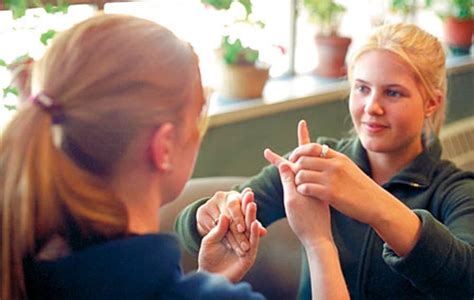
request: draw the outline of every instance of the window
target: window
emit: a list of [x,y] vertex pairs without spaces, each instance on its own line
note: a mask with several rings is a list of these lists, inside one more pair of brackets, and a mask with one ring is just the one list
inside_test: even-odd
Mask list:
[[[271,65],[271,77],[279,77],[292,72],[293,65],[296,74],[311,74],[317,63],[314,42],[316,26],[309,21],[301,1],[293,0],[252,0],[254,10],[253,15],[254,19],[263,21],[266,25],[261,31],[241,28],[246,43],[257,47],[261,52],[261,59]],[[219,76],[219,61],[216,57],[215,52],[219,45],[221,37],[230,21],[243,16],[243,8],[236,4],[228,11],[216,11],[203,5],[200,0],[152,0],[137,2],[117,1],[103,5],[106,13],[126,13],[149,19],[166,26],[181,38],[191,43],[200,58],[203,83],[206,85],[215,86]],[[8,63],[20,55],[28,53],[35,58],[40,57],[45,49],[38,37],[49,29],[62,30],[94,14],[97,9],[95,5],[75,4],[70,6],[67,14],[47,14],[41,9],[29,9],[26,16],[13,21],[11,11],[0,11],[0,37],[4,46],[0,47],[0,58]],[[348,8],[343,17],[340,29],[341,34],[351,37],[354,45],[370,31],[374,23],[398,20],[396,15],[387,14],[389,0],[338,0]],[[437,36],[442,34],[441,22],[434,12],[420,10],[414,21],[422,27]],[[3,106],[13,105],[17,98],[10,93],[4,100],[0,99],[0,128],[13,113]],[[9,84],[10,72],[0,66],[0,87],[5,88]],[[296,21],[296,37],[292,37],[292,16],[299,15]],[[292,62],[292,40],[295,40],[294,62]],[[77,0],[70,3],[94,2]]]
[[[190,42],[200,58],[204,84],[212,86],[217,82],[219,60],[216,57],[215,51],[219,46],[222,35],[229,30],[224,27],[232,21],[244,17],[244,9],[239,5],[233,5],[229,11],[217,11],[210,7],[204,6],[200,0],[175,0],[171,1],[161,0],[154,0],[145,2],[109,3],[105,5],[104,11],[112,13],[126,13],[152,20],[170,29],[182,39]],[[290,1],[272,1],[270,10],[268,0],[253,0],[253,11],[252,15],[255,20],[262,20],[265,24],[265,28],[261,30],[244,26],[231,26],[238,31],[238,35],[244,37],[244,42],[260,50],[261,59],[272,66],[272,76],[278,76],[286,72],[288,68],[287,58],[285,54],[289,44],[289,9]]]
[[[24,17],[14,20],[10,11],[0,11],[0,37],[2,41],[2,47],[0,47],[0,59],[9,64],[21,55],[28,54],[35,59],[41,57],[46,47],[41,43],[40,39],[41,35],[51,29],[61,31],[90,16],[94,13],[95,7],[88,5],[75,5],[70,7],[67,14],[48,14],[42,9],[29,9]],[[0,86],[3,91],[0,100],[0,130],[5,125],[15,112],[12,108],[16,105],[17,100],[15,95],[7,92],[6,88],[10,85],[11,73],[7,68],[0,67]]]

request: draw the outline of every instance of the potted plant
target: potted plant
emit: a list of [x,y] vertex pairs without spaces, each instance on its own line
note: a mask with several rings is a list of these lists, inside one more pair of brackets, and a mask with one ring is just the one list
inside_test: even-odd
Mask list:
[[[235,99],[249,99],[262,97],[262,93],[269,76],[269,67],[259,61],[259,51],[247,45],[245,45],[241,37],[237,37],[229,32],[224,34],[221,40],[220,47],[216,52],[220,61],[221,75],[221,81],[217,89],[220,95],[226,98]],[[228,10],[234,2],[244,6],[246,17],[241,20],[235,20],[227,26],[228,32],[233,27],[242,26],[259,29],[264,28],[264,23],[260,21],[254,21],[250,18],[252,11],[252,5],[250,0],[201,0],[202,3],[209,5],[218,10]]]
[[318,65],[314,71],[318,76],[337,78],[346,75],[345,59],[351,40],[349,37],[340,36],[338,33],[339,26],[342,15],[345,11],[345,7],[332,0],[304,0],[303,4],[309,16],[311,21],[318,25],[318,30],[315,36],[315,42],[318,55]]
[[456,0],[436,1],[432,4],[432,0],[427,0],[427,5],[438,5],[437,7],[438,15],[443,19],[444,35],[444,40],[454,55],[464,55],[469,54],[472,44],[472,40],[474,28],[474,0]]
[[[401,21],[404,22],[409,22],[413,23],[414,22],[417,10],[417,0],[391,0],[389,8],[391,13],[397,14],[401,17]],[[430,0],[426,0],[424,1],[428,1]]]

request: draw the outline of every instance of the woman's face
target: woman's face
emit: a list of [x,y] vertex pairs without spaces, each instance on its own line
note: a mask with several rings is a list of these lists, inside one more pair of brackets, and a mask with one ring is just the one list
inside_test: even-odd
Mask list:
[[365,149],[369,152],[373,152],[397,155],[404,154],[414,157],[423,150],[421,137],[425,116],[425,111],[423,98],[420,92],[419,85],[413,72],[407,64],[395,54],[382,50],[373,50],[361,55],[355,63],[353,68],[349,106],[352,119],[357,133]]
[[201,141],[201,133],[198,124],[200,120],[203,116],[201,114],[203,108],[204,100],[201,86],[196,84],[190,96],[189,108],[184,111],[182,118],[182,125],[178,128],[177,132],[179,136],[176,141],[175,153],[173,153],[173,169],[167,185],[172,191],[164,202],[170,201],[177,197],[181,192],[185,184],[192,175]]

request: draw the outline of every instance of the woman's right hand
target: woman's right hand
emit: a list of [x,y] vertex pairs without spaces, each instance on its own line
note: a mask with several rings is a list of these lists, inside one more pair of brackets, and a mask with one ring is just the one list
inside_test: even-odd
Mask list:
[[[250,220],[256,219],[256,213],[257,209],[256,205],[248,205],[254,202],[254,196],[251,188],[245,188],[241,193],[234,191],[224,192],[222,191],[218,192],[197,210],[196,218],[197,222],[197,229],[200,235],[204,237],[215,227],[221,215],[225,215],[230,221],[229,230],[222,242],[227,248],[232,249],[240,256],[244,256],[250,248],[250,230],[251,224]],[[259,235],[264,237],[266,230],[263,226],[259,225]],[[245,218],[246,214],[251,217]]]
[[[229,229],[230,221],[227,216],[223,215],[220,216],[216,225],[203,239],[202,241],[198,259],[199,270],[204,271],[221,274],[234,283],[240,281],[254,263],[258,252],[260,238],[259,233],[260,224],[255,217],[248,214],[249,209],[247,209],[246,219],[249,220],[249,251],[242,255],[238,255],[235,250],[224,247],[223,240]],[[249,207],[256,206],[253,202]]]
[[[305,248],[309,266],[313,299],[349,299],[349,295],[343,275],[336,246],[333,239],[331,225],[329,204],[324,199],[309,197],[298,192],[295,180],[295,174],[296,166],[282,157],[267,149],[264,154],[268,161],[278,167],[283,188],[285,210],[290,227],[299,239]],[[303,121],[298,124],[298,140],[300,146],[310,142],[309,133],[307,129],[306,123]]]
[[289,164],[283,163],[278,166],[284,192],[284,201],[285,209],[288,221],[291,228],[306,249],[312,249],[320,247],[321,245],[334,244],[331,228],[329,204],[325,201],[304,196],[297,191],[295,183],[295,176]]
[[[320,243],[325,243],[333,244],[331,227],[329,206],[328,202],[323,199],[318,199],[300,194],[295,183],[295,174],[293,169],[297,168],[292,163],[268,149],[264,153],[268,161],[275,165],[279,171],[284,193],[284,202],[286,215],[290,226],[305,248],[312,247],[317,247]],[[298,125],[298,138],[299,146],[310,143],[310,138],[306,123],[305,121],[301,121]]]

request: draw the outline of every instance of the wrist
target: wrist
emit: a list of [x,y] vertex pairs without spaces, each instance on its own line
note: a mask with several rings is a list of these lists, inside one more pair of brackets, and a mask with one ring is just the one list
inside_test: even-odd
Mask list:
[[315,253],[319,255],[324,253],[336,251],[337,253],[337,248],[332,237],[330,238],[320,238],[304,243],[303,244],[304,247],[307,253]]
[[401,257],[406,255],[411,252],[411,251],[416,244],[419,238],[421,230],[421,221],[417,215],[408,207],[397,199],[395,197],[395,201],[388,201],[382,212],[380,210],[380,215],[369,224],[377,233],[384,242],[388,244],[397,255]]

